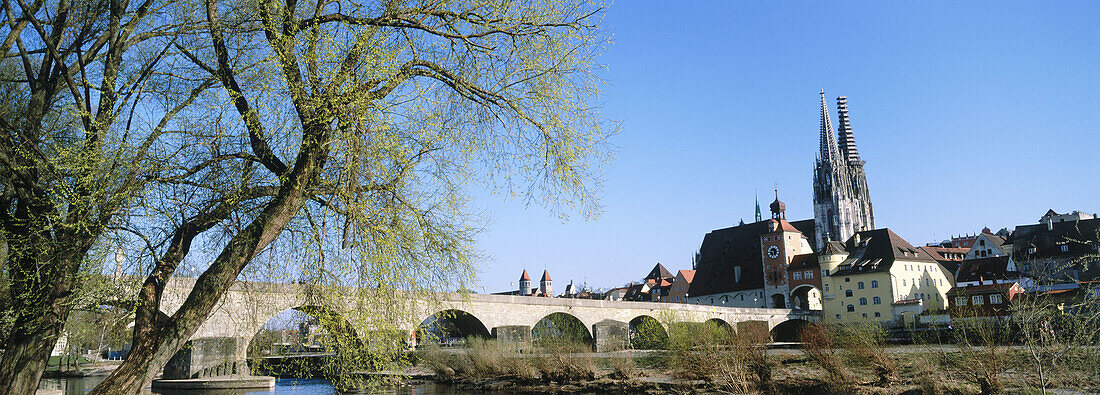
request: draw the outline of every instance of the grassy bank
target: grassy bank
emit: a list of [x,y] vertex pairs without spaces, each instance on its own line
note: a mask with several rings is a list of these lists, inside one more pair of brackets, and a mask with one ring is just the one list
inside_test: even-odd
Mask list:
[[435,372],[439,380],[466,389],[544,392],[755,393],[971,394],[1006,392],[1015,393],[1042,393],[1042,387],[1091,392],[1100,391],[1096,348],[1052,349],[1048,353],[1061,352],[1058,363],[1046,367],[1041,379],[1036,365],[1028,363],[1032,350],[1022,346],[1005,346],[969,339],[947,345],[886,346],[882,332],[875,327],[814,327],[804,331],[802,350],[768,350],[764,345],[769,339],[766,333],[740,333],[734,335],[721,328],[696,327],[679,334],[672,332],[663,350],[639,352],[626,350],[610,353],[591,353],[590,346],[567,343],[545,343],[537,345],[503,344],[488,340],[473,340],[463,349],[426,349],[418,353],[419,366]]

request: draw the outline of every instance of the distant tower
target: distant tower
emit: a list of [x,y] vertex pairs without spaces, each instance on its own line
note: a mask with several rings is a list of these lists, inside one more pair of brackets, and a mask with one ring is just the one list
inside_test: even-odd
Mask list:
[[519,282],[519,295],[531,295],[531,280],[528,274],[525,269],[524,269]]
[[755,222],[759,222],[762,221],[761,209],[760,208],[758,196],[758,191],[757,193],[754,189],[755,201]]
[[776,184],[775,191],[775,200],[771,203],[770,208],[772,215],[772,219],[778,220],[785,219],[785,211],[786,207],[785,203],[781,202],[778,197],[778,187]]
[[814,179],[815,245],[819,251],[828,239],[844,241],[859,231],[874,229],[873,210],[863,166],[865,162],[860,159],[851,128],[848,113],[846,96],[842,96],[837,99],[838,107],[839,131],[834,135],[823,90],[821,94],[820,122],[820,150],[815,164]]
[[542,294],[547,297],[553,297],[552,281],[548,274],[548,270],[544,270],[544,272],[540,280],[540,285],[539,289]]

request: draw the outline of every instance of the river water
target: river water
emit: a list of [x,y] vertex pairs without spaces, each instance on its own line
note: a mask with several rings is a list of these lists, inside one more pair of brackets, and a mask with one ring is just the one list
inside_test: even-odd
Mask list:
[[[206,395],[267,395],[271,394],[286,395],[332,395],[337,394],[329,381],[318,379],[278,379],[274,389],[267,391],[224,390],[212,391],[188,391],[187,394]],[[475,394],[486,395],[498,395],[504,393],[494,392],[473,392],[456,390],[448,386],[428,381],[407,385],[382,388],[377,393],[393,395],[404,395],[408,394],[425,395]],[[43,378],[39,388],[46,389],[63,390],[66,395],[74,395],[85,394],[101,381],[104,377],[85,377],[81,378]]]

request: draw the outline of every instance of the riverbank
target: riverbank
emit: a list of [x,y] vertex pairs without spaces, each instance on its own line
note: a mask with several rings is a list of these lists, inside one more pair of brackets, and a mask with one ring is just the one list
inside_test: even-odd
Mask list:
[[[965,350],[942,347],[901,346],[885,348],[891,365],[889,372],[837,352],[842,367],[828,369],[799,350],[768,350],[763,353],[764,366],[738,362],[720,355],[695,352],[698,356],[718,363],[700,363],[693,369],[676,360],[684,357],[668,351],[556,354],[543,352],[508,354],[492,350],[476,349],[482,355],[474,356],[467,350],[452,350],[443,355],[423,355],[414,371],[423,372],[430,369],[436,373],[430,379],[461,390],[475,392],[546,393],[731,393],[898,394],[980,394],[989,392],[988,380],[994,381],[999,390],[1012,393],[1040,391],[1038,372],[1028,369],[1024,350],[1011,348],[995,350],[1003,369],[996,372],[985,371],[988,361],[972,359],[980,357]],[[1094,393],[1100,390],[1100,377],[1089,371],[1090,367],[1070,364],[1055,372],[1046,372],[1043,379],[1048,389],[1066,393]],[[487,365],[491,360],[499,364],[495,366]]]

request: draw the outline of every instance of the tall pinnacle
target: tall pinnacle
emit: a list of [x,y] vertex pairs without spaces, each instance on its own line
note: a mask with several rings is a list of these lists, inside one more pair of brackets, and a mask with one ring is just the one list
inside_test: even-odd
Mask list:
[[762,221],[762,216],[758,197],[758,193],[754,188],[755,200],[755,218],[756,222],[758,222]]
[[847,100],[846,96],[839,96],[837,100],[839,124],[838,137],[839,142],[838,144],[839,150],[844,159],[849,163],[857,163],[861,161],[850,125],[847,106]]
[[840,158],[832,127],[824,92],[822,89],[821,94],[821,111],[820,115],[821,119],[820,142],[820,160],[824,162],[833,164],[834,166],[840,164]]

